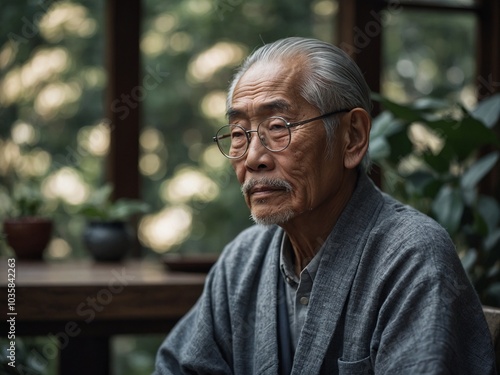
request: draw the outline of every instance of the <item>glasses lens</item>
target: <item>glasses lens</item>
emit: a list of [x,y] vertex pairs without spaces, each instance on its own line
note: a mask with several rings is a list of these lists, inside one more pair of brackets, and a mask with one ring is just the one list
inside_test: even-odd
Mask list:
[[258,130],[258,134],[261,141],[268,150],[273,151],[279,151],[283,150],[289,146],[290,142],[290,131],[285,120],[281,118],[277,117],[272,117],[265,120],[259,125]]
[[247,149],[248,145],[248,140],[245,131],[241,126],[237,125],[228,125],[221,128],[217,133],[216,138],[218,146],[220,150],[223,154],[229,158],[238,158],[244,155]]

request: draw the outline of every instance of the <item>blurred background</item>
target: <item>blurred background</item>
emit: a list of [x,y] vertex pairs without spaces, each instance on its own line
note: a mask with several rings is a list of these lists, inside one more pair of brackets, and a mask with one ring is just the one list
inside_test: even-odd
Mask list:
[[[77,212],[106,182],[117,183],[113,168],[131,179],[115,188],[115,197],[138,198],[150,204],[151,210],[136,222],[140,246],[132,256],[155,260],[168,252],[193,253],[217,253],[240,231],[252,223],[229,165],[211,140],[217,129],[225,123],[225,91],[235,69],[250,52],[264,43],[288,36],[313,37],[340,45],[357,59],[374,91],[399,103],[410,103],[422,97],[437,97],[462,103],[465,108],[474,108],[479,98],[493,93],[500,85],[481,69],[479,54],[488,54],[484,44],[494,37],[482,34],[479,25],[484,14],[473,0],[422,1],[356,1],[357,8],[340,0],[170,0],[144,0],[140,2],[138,53],[127,61],[127,44],[110,48],[109,32],[124,36],[131,32],[128,23],[112,21],[105,0],[40,1],[1,0],[0,9],[0,217],[7,215],[11,208],[12,188],[23,184],[40,186],[45,209],[55,220],[54,234],[45,254],[45,260],[53,262],[90,258],[80,241],[87,218]],[[123,336],[113,340],[113,374],[135,375],[152,373],[155,351],[164,336]],[[137,149],[117,151],[120,147],[112,144],[121,120],[130,121],[130,114],[137,114]],[[130,90],[109,94],[109,86],[119,87],[120,76],[126,81],[129,63],[131,75],[139,74]],[[56,363],[36,371],[41,374],[55,374]],[[119,152],[126,156],[111,163],[109,158]],[[347,16],[352,10],[364,13],[349,20]],[[43,337],[26,341],[26,345],[36,345]],[[3,245],[2,254],[8,257],[12,250]],[[115,6],[126,12],[127,2]]]

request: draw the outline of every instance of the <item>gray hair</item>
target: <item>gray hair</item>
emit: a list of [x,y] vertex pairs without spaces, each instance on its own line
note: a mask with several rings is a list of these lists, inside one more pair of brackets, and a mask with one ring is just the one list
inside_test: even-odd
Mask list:
[[[299,93],[306,101],[317,108],[322,114],[341,109],[351,109],[357,107],[364,108],[369,114],[371,110],[370,90],[359,68],[351,58],[341,49],[331,44],[315,39],[290,37],[262,46],[246,58],[234,76],[229,87],[227,99],[227,109],[231,106],[234,90],[239,80],[252,65],[258,62],[292,61],[301,58],[305,61],[305,67],[302,72],[301,80],[298,84]],[[323,120],[327,134],[328,141],[327,155],[332,153],[334,133],[339,122],[337,115]],[[368,158],[366,155],[363,162],[364,168],[368,167]]]

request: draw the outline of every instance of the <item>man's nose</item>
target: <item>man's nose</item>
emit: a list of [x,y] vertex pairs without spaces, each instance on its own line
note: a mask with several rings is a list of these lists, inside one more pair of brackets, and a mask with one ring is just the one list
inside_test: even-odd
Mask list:
[[272,159],[271,152],[266,148],[261,140],[257,131],[251,131],[248,133],[249,139],[249,144],[245,162],[248,169],[255,170],[269,169],[272,164]]

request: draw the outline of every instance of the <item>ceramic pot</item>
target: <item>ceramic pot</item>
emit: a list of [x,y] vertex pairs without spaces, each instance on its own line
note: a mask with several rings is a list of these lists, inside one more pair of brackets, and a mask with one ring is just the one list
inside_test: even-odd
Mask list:
[[44,251],[51,238],[53,225],[52,220],[46,218],[34,217],[24,217],[20,218],[5,219],[3,223],[3,230],[6,236],[7,243],[15,252],[17,259],[22,260],[42,260]]
[[131,247],[133,238],[132,233],[127,223],[121,221],[105,222],[93,221],[88,223],[83,235],[83,242],[85,247],[96,261],[121,261],[127,254]]

